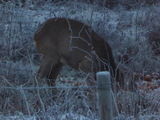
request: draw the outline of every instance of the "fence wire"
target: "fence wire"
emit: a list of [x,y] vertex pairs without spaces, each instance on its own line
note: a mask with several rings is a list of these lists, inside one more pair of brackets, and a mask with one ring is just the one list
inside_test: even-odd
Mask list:
[[35,87],[25,87],[21,86],[15,87],[10,87],[0,86],[0,90],[6,89],[13,90],[23,90],[21,89],[26,90],[30,90],[39,89],[37,90],[44,89],[92,89],[90,88],[94,89],[92,88],[97,88],[97,86],[49,86]]

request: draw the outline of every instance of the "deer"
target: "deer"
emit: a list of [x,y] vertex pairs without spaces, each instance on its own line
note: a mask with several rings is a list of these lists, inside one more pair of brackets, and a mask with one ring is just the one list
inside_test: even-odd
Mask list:
[[34,38],[35,44],[39,53],[42,54],[42,57],[39,70],[38,70],[37,74],[39,78],[47,78],[47,82],[49,86],[56,86],[56,85],[55,81],[61,70],[64,65],[67,65],[76,70],[81,71],[85,73],[90,73],[92,77],[94,77],[95,79],[91,81],[87,79],[87,84],[90,86],[94,86],[96,82],[96,78],[95,77],[97,72],[102,71],[109,71],[111,74],[112,85],[114,83],[119,86],[123,88],[124,86],[123,73],[117,68],[110,45],[101,37],[89,26],[84,23],[81,22],[73,19],[65,18],[52,18],[40,25],[40,26],[36,32],[35,31]]

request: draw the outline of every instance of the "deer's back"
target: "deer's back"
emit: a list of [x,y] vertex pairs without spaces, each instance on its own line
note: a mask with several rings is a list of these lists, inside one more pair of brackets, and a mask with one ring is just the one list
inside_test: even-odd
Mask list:
[[53,18],[55,19],[50,19],[41,25],[40,27],[35,34],[34,38],[35,38],[36,45],[38,49],[38,50],[41,54],[46,55],[55,56],[55,54],[57,55],[62,62],[70,65],[75,68],[77,67],[78,63],[85,59],[89,59],[93,60],[93,61],[98,58],[95,57],[98,56],[101,58],[105,58],[107,53],[106,52],[105,44],[104,40],[99,37],[91,28],[83,23],[80,22],[75,20],[62,18],[57,18],[59,19]]

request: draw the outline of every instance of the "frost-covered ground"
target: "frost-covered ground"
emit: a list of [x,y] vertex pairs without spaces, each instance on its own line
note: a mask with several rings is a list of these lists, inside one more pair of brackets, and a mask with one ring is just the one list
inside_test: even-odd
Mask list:
[[[71,113],[66,113],[68,114],[60,115],[56,118],[53,116],[48,116],[45,118],[44,116],[43,120],[46,120],[44,119],[48,120],[94,120],[89,118],[82,115]],[[21,115],[23,116],[4,116],[0,117],[2,120],[37,120],[38,117],[40,120],[40,117],[32,116],[27,116]],[[160,119],[159,115],[140,115],[140,116],[136,118],[139,120],[160,120]],[[112,120],[135,120],[135,117],[133,116],[126,117],[126,115],[121,115],[117,117]],[[99,119],[93,119],[96,120],[97,120]]]
[[[136,10],[124,11],[126,10],[117,10],[113,11],[102,7],[89,5],[80,3],[68,3],[63,5],[45,4],[38,7],[33,5],[31,5],[26,8],[20,8],[8,3],[5,5],[0,5],[0,14],[1,18],[0,29],[1,36],[0,41],[0,86],[34,86],[34,81],[40,58],[35,48],[33,40],[33,35],[40,24],[50,18],[59,17],[64,17],[76,19],[85,23],[93,27],[96,32],[109,42],[113,49],[113,52],[119,67],[123,69],[126,72],[125,77],[126,81],[135,80],[140,84],[144,80],[139,77],[135,79],[135,73],[150,74],[153,72],[159,73],[160,60],[157,56],[153,56],[149,45],[148,45],[146,33],[156,28],[152,26],[160,26],[160,19],[156,16],[159,16],[160,6],[154,6],[147,8],[143,8]],[[21,90],[14,90],[0,89],[0,119],[5,120],[35,120],[39,119],[56,120],[97,120],[98,116],[98,110],[95,108],[91,109],[88,104],[87,98],[84,90],[80,90],[74,95],[71,96],[68,94],[74,90],[66,90],[64,96],[63,93],[65,91],[61,91],[56,102],[51,100],[52,95],[50,90],[47,89],[43,91]],[[114,120],[160,120],[160,88],[140,90],[139,95],[129,92],[121,92],[115,93],[116,109],[114,115]],[[85,76],[69,68],[64,68],[58,79],[60,81],[72,81],[70,82],[82,80],[84,82]],[[43,81],[41,81],[41,85],[45,86],[47,84]],[[129,57],[126,62],[123,57],[123,56]],[[81,97],[77,99],[77,93]]]

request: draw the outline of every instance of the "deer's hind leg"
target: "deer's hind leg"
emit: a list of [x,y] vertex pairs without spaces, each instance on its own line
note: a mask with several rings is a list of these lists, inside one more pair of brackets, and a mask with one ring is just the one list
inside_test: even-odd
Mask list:
[[[46,79],[49,86],[56,86],[56,79],[63,65],[59,62],[59,58],[56,56],[53,57],[49,56],[43,56],[40,66],[39,70],[38,71],[38,75],[40,79],[43,78],[45,78]],[[57,90],[55,89],[52,90],[54,95],[55,94],[57,93]]]
[[38,71],[38,76],[41,78],[49,78],[51,72],[53,67],[58,63],[58,58],[57,57],[43,56],[41,62],[40,67]]
[[47,81],[48,85],[51,86],[55,86],[55,83],[56,79],[58,76],[62,67],[63,67],[63,64],[59,62],[55,65],[53,66],[52,67],[52,68],[47,78],[48,78]]

